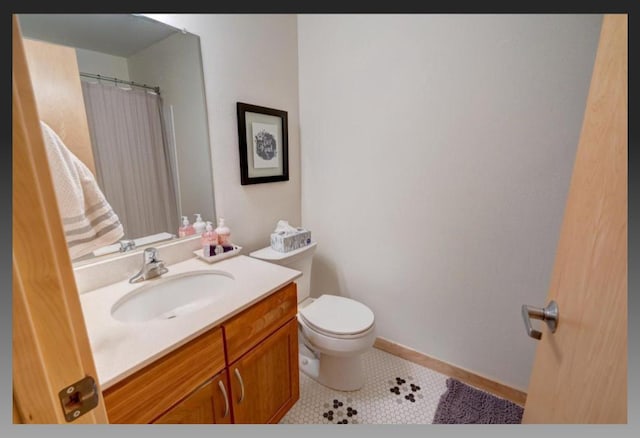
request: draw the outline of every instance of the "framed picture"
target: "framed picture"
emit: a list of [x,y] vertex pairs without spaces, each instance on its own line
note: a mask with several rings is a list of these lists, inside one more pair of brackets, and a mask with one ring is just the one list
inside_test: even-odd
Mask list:
[[279,110],[238,102],[237,107],[241,184],[245,185],[289,180],[288,157],[288,135],[287,112]]

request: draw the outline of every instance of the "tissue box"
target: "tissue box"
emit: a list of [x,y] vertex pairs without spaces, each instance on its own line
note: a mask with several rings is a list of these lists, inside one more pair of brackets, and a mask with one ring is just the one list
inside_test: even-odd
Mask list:
[[311,242],[311,232],[302,228],[297,228],[297,232],[286,232],[284,231],[271,233],[271,237],[270,240],[272,249],[281,252],[289,252],[301,248],[310,244]]

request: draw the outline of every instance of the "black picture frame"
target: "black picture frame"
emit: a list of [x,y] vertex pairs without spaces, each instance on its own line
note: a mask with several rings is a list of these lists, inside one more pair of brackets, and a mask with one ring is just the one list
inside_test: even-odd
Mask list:
[[245,103],[237,102],[237,110],[239,145],[241,185],[245,185],[283,181],[289,181],[288,150],[288,113],[284,111]]

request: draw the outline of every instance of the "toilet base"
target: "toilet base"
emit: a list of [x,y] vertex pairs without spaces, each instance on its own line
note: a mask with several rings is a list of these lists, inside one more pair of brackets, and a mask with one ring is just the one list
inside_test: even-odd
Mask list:
[[353,391],[361,389],[364,384],[364,377],[361,354],[350,357],[340,357],[332,356],[322,353],[315,353],[309,350],[305,345],[301,344],[299,347],[299,365],[301,371],[319,383],[327,387],[340,391]]
[[315,380],[317,380],[319,372],[319,361],[315,353],[311,351],[308,347],[303,344],[299,344],[299,368],[302,372],[310,377]]
[[361,389],[364,384],[364,377],[362,367],[362,359],[360,354],[352,357],[341,357],[331,356],[321,353],[319,364],[318,382],[330,388],[342,391],[353,391]]

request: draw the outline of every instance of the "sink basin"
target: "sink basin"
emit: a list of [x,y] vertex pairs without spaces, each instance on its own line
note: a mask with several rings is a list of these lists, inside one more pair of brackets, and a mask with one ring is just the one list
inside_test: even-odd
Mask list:
[[224,296],[228,288],[234,280],[233,276],[225,272],[207,270],[209,271],[194,271],[154,280],[147,280],[148,283],[128,293],[115,303],[111,309],[111,314],[114,319],[124,322],[141,322],[176,318],[211,304]]

